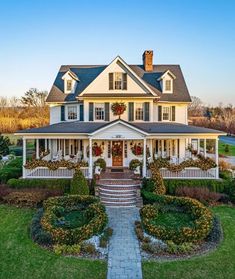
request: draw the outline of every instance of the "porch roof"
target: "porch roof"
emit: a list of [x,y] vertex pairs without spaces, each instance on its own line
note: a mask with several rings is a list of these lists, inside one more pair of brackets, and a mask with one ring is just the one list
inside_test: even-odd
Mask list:
[[42,127],[38,128],[27,129],[25,130],[18,131],[15,133],[19,135],[40,134],[81,134],[88,135],[93,133],[98,130],[107,126],[112,125],[116,122],[117,123],[122,123],[127,124],[131,126],[136,129],[140,130],[144,132],[144,134],[150,135],[155,134],[177,134],[181,135],[186,134],[205,134],[224,135],[224,132],[212,129],[194,126],[177,123],[143,122],[125,122],[127,121],[117,119],[117,120],[110,122],[82,122],[78,121],[66,122],[62,122]]

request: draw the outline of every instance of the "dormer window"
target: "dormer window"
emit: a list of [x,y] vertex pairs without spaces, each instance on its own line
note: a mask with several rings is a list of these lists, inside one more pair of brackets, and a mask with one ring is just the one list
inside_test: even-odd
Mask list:
[[119,72],[115,72],[113,73],[109,73],[109,90],[126,90],[127,88],[127,75],[128,74]]
[[172,89],[172,80],[166,80],[165,83],[165,91],[170,91],[171,93]]
[[67,91],[71,91],[72,89],[72,80],[67,80],[66,83],[66,89]]

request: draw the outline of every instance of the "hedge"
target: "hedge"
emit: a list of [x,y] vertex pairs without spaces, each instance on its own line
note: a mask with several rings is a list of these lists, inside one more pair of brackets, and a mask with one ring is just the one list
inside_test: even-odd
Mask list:
[[[168,240],[172,241],[177,244],[180,244],[186,242],[194,242],[196,243],[206,238],[209,234],[212,228],[213,222],[213,216],[210,210],[198,201],[194,199],[182,197],[178,197],[163,195],[157,195],[143,190],[143,195],[145,199],[149,204],[145,205],[140,211],[141,219],[144,229],[151,235],[157,238],[165,241]],[[160,210],[159,205],[166,206],[184,207],[184,211],[191,215],[195,225],[186,227],[172,229],[164,226],[154,224],[153,220],[157,218],[159,210]]]
[[[105,211],[105,207],[100,203],[99,203],[97,198],[90,196],[85,196],[72,195],[68,196],[50,198],[43,203],[44,213],[41,222],[42,228],[51,235],[54,244],[64,244],[69,245],[78,244],[83,241],[88,239],[94,235],[101,233],[104,229],[107,223],[108,219],[107,215]],[[62,209],[68,212],[71,208],[73,211],[75,206],[81,206],[86,209],[86,212],[88,223],[82,226],[68,229],[68,228],[57,227],[54,225],[56,220],[61,217],[57,215]]]
[[0,182],[2,183],[6,183],[9,179],[14,178],[18,178],[22,176],[22,158],[16,158],[3,166],[0,170]]
[[34,188],[51,189],[55,189],[60,190],[64,192],[69,192],[70,187],[70,183],[71,179],[14,179],[14,178],[7,181],[7,185],[11,188],[17,188],[15,189],[26,188]]

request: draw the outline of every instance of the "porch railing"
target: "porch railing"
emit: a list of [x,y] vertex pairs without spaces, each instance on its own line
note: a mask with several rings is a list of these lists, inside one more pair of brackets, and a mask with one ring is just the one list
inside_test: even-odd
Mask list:
[[[202,170],[199,168],[195,168],[191,167],[193,168],[185,168],[184,170],[176,172],[169,171],[168,169],[164,168],[160,169],[160,171],[162,175],[163,178],[168,179],[210,179],[215,179],[216,177],[216,168],[213,168],[206,171]],[[151,177],[151,172],[149,169],[147,172],[147,177]]]
[[[61,167],[56,170],[51,170],[46,167],[38,167],[34,169],[28,169],[24,168],[23,178],[72,178],[74,173],[74,169],[68,169],[64,167]],[[87,167],[81,167],[80,169],[86,178],[90,177],[89,176],[89,168]]]

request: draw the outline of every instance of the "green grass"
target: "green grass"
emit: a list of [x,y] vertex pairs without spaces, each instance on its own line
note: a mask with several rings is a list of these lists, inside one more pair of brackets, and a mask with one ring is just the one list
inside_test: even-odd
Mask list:
[[[221,141],[219,141],[219,154],[227,156],[235,156],[235,146],[233,145],[227,144],[223,142]],[[229,152],[225,152],[225,146],[228,145],[229,149]]]
[[149,279],[161,278],[162,279],[174,278],[175,279],[221,279],[230,279],[234,278],[235,270],[235,207],[221,206],[219,207],[215,207],[213,210],[221,219],[224,232],[224,240],[217,250],[206,255],[187,260],[176,261],[172,262],[152,262],[154,261],[144,262],[142,266],[144,278]]
[[78,279],[83,278],[89,279],[90,278],[106,278],[106,262],[95,260],[96,261],[59,256],[57,256],[51,252],[44,249],[33,243],[29,236],[28,228],[33,215],[33,211],[29,209],[20,209],[3,205],[0,205],[0,279],[50,279],[69,279],[74,278]]
[[158,226],[163,226],[170,229],[174,229],[178,228],[179,229],[183,227],[188,227],[193,226],[193,221],[190,215],[186,213],[180,212],[170,211],[162,213],[163,212],[159,212],[158,216],[152,221],[153,223],[154,224]]

